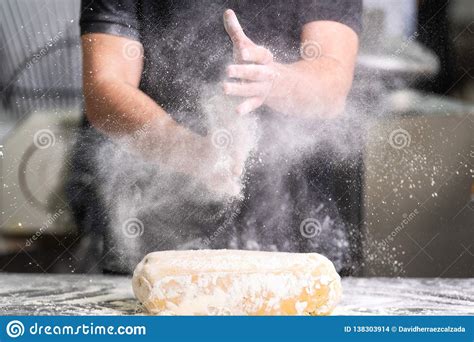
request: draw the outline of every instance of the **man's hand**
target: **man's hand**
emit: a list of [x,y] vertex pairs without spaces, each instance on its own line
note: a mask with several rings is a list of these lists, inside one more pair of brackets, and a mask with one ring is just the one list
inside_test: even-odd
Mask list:
[[216,147],[214,142],[208,140],[207,148],[203,155],[203,163],[201,164],[202,170],[195,169],[195,178],[199,179],[210,189],[216,193],[221,195],[234,197],[239,195],[241,188],[241,178],[244,171],[245,163],[247,156],[246,154],[241,152],[233,146],[229,146],[224,150],[219,147]]
[[[284,114],[308,119],[337,117],[344,109],[346,97],[351,87],[358,45],[358,38],[356,33],[346,25],[333,21],[315,21],[306,23],[301,29],[301,59],[288,65],[275,62],[271,52],[267,49],[256,44],[246,36],[236,17],[235,13],[231,10],[226,10],[224,14],[224,22],[225,28],[233,43],[234,49],[234,65],[230,65],[227,70],[227,77],[240,80],[240,82],[223,82],[224,94],[243,97],[244,101],[237,106],[237,113],[244,114],[252,111],[264,104],[276,111]],[[307,55],[308,46],[316,46],[318,51],[313,55]]]
[[236,109],[237,113],[243,115],[255,110],[263,104],[271,92],[274,82],[278,75],[278,72],[275,66],[272,53],[267,49],[256,44],[246,36],[235,14],[232,10],[226,10],[224,14],[224,26],[233,43],[234,51],[234,60],[235,64],[227,67],[227,77],[241,80],[243,82],[224,82],[223,86],[225,95],[238,96],[246,98]]

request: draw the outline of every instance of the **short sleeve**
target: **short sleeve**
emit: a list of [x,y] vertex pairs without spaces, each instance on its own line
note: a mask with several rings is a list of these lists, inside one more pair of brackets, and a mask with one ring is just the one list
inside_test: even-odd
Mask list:
[[131,38],[135,40],[139,40],[139,22],[138,18],[139,8],[139,0],[81,0],[81,16],[80,21],[81,35],[88,33],[106,33]]
[[349,27],[359,34],[362,28],[362,9],[363,7],[362,0],[313,0],[309,1],[305,0],[299,0],[299,7],[298,5],[299,12],[298,17],[300,26],[312,21],[335,21],[343,24]]

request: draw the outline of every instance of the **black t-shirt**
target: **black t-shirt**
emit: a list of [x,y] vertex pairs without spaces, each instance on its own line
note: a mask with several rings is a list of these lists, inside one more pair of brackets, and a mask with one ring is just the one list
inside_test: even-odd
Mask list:
[[361,23],[362,0],[201,0],[197,1],[185,0],[91,0],[82,0],[81,34],[99,32],[128,37],[141,42],[144,47],[145,62],[140,87],[147,94],[152,98],[177,120],[192,127],[200,120],[199,96],[204,84],[216,82],[223,79],[222,74],[225,66],[232,60],[232,44],[225,31],[222,19],[223,13],[227,7],[234,10],[245,32],[255,43],[263,45],[272,51],[277,61],[285,63],[296,61],[299,57],[300,33],[304,23],[322,20],[336,21],[348,26],[359,34]]

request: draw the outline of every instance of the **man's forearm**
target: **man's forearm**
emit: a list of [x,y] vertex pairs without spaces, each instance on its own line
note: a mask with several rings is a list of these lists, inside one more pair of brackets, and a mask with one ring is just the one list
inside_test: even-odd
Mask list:
[[[236,107],[236,112],[241,115],[249,113],[264,104],[284,114],[308,118],[331,118],[342,112],[347,94],[351,86],[358,43],[357,35],[349,28],[339,23],[327,21],[316,21],[308,23],[303,26],[301,36],[302,48],[309,43],[317,48],[317,56],[304,56],[306,51],[302,51],[302,59],[295,63],[287,65],[276,63],[272,52],[268,49],[253,42],[244,32],[235,14],[231,9],[224,12],[224,21],[226,30],[233,43],[234,53],[234,64],[228,66],[226,72],[229,80],[223,83],[224,93],[230,96],[242,97],[243,101]],[[341,45],[337,38],[346,43]],[[230,80],[241,80],[234,83]],[[308,52],[314,49],[310,48]]]
[[91,82],[84,81],[84,88],[87,116],[92,125],[96,128],[110,136],[120,138],[125,138],[129,143],[130,147],[151,161],[157,160],[177,170],[185,172],[186,163],[181,163],[182,158],[176,158],[176,156],[186,156],[191,155],[198,156],[201,149],[200,143],[202,139],[196,134],[181,126],[172,119],[159,105],[140,90],[133,86],[126,83],[107,79]]
[[264,103],[276,111],[291,115],[310,118],[318,117],[323,118],[331,118],[336,116],[341,113],[344,107],[346,97],[352,81],[352,72],[344,70],[337,60],[327,57],[320,57],[317,62],[310,62],[303,60],[288,65],[275,63],[277,73],[270,93]]
[[221,163],[223,151],[213,145],[211,136],[204,137],[180,125],[168,115],[165,110],[150,97],[139,89],[139,86],[143,71],[143,55],[138,54],[132,58],[124,53],[130,44],[138,50],[142,47],[140,43],[123,37],[106,34],[93,33],[82,35],[83,53],[83,84],[87,117],[94,127],[117,140],[118,145],[122,146],[146,159],[150,162],[159,164],[161,169],[166,169],[170,172],[186,173],[206,186],[212,191],[229,194],[233,194],[236,187],[235,177],[240,177],[245,163],[233,149],[225,152],[230,156],[225,163]]

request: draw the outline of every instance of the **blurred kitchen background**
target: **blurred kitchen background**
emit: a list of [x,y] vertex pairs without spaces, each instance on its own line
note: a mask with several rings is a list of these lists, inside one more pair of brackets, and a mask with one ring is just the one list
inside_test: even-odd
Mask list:
[[[468,277],[474,277],[474,9],[472,0],[438,1],[434,0],[364,0],[364,32],[361,37],[361,49],[350,103],[370,122],[364,152],[335,171],[342,183],[359,184],[341,190],[342,196],[338,200],[341,211],[359,230],[354,242],[359,246],[359,263],[352,273],[363,276]],[[81,117],[81,53],[79,41],[79,0],[2,0],[0,7],[0,272],[80,272],[78,265],[83,257],[81,245],[87,243],[76,232],[63,191],[64,182],[67,177],[68,153]],[[94,271],[96,265],[89,265],[88,270]]]

